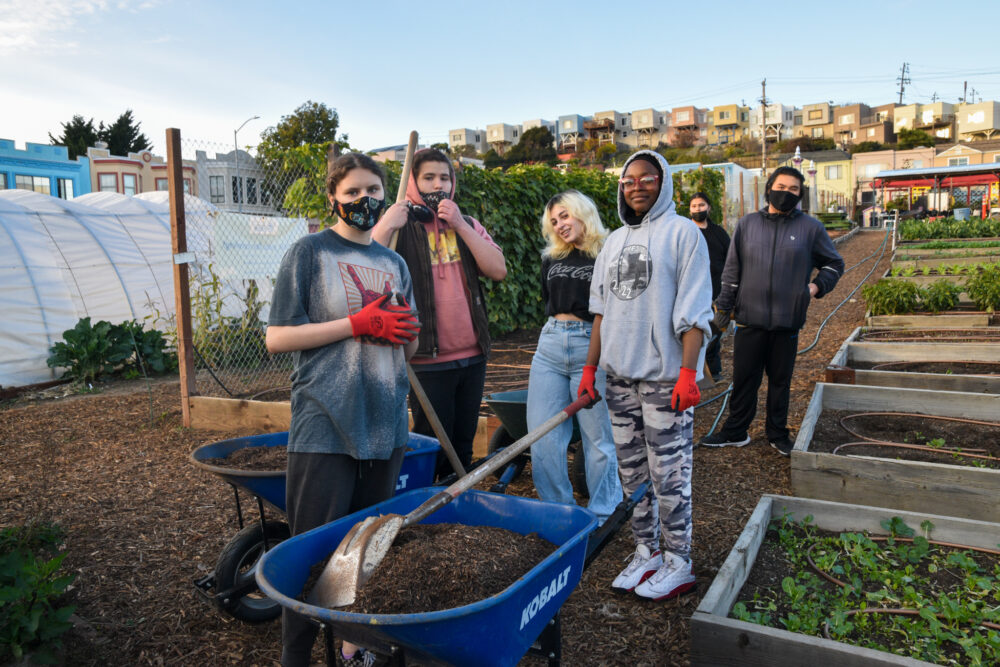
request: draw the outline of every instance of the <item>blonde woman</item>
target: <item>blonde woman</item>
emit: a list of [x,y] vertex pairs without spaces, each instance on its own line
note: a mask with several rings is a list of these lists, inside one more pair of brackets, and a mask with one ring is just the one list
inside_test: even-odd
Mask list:
[[[605,371],[584,369],[594,316],[588,310],[591,279],[595,260],[607,235],[594,202],[578,191],[569,190],[553,196],[546,205],[541,221],[543,236],[547,243],[542,260],[542,295],[548,319],[542,330],[530,370],[527,410],[528,428],[534,429],[575,399],[583,374],[589,371],[599,393],[604,394]],[[584,448],[586,477],[590,499],[588,507],[603,523],[622,499],[622,487],[618,476],[614,442],[606,403],[602,400],[591,408],[577,413]],[[539,497],[544,500],[569,504],[575,503],[567,469],[567,451],[573,424],[568,420],[531,446],[533,478]]]

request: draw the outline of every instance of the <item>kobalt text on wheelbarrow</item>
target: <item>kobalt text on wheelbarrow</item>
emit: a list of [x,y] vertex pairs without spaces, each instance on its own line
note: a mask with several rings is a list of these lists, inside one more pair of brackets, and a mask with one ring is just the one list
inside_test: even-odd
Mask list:
[[[233,488],[239,531],[221,551],[213,573],[194,579],[195,587],[223,612],[245,622],[258,623],[276,619],[281,613],[280,605],[259,592],[254,576],[259,557],[273,546],[289,538],[289,525],[283,520],[266,519],[265,504],[282,516],[286,510],[286,470],[264,471],[244,470],[205,463],[212,459],[224,458],[238,450],[250,447],[271,447],[287,445],[288,431],[225,440],[201,446],[191,453],[190,458],[195,465],[220,477]],[[410,432],[408,446],[396,485],[396,493],[400,494],[433,484],[436,459],[440,448],[437,440]],[[259,517],[256,522],[245,523],[240,497],[240,489],[252,495],[258,505]]]

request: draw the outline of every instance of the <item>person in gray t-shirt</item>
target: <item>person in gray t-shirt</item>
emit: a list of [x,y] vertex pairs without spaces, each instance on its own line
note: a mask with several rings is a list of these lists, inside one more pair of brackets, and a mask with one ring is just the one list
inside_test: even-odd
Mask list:
[[[409,388],[405,363],[416,349],[419,324],[409,305],[414,300],[410,275],[402,257],[371,240],[371,230],[384,206],[384,178],[380,167],[370,157],[351,153],[338,158],[328,167],[327,194],[338,220],[332,228],[298,239],[283,257],[274,289],[266,340],[268,351],[294,353],[286,490],[287,515],[293,536],[392,497],[408,439],[406,401]],[[282,666],[308,665],[317,630],[316,625],[286,608],[282,621]],[[359,648],[344,642],[342,656],[351,660]],[[406,215],[406,208],[400,204],[387,210],[386,217]]]

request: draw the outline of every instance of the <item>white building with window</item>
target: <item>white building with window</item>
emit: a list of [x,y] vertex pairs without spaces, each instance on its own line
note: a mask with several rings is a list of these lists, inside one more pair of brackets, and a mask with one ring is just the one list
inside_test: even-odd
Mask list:
[[460,128],[451,130],[450,129],[448,142],[449,146],[453,152],[457,152],[461,150],[466,146],[472,146],[477,154],[485,153],[488,149],[486,138],[486,131],[480,129]]
[[[163,157],[154,155],[149,151],[131,152],[126,156],[112,155],[105,143],[99,141],[96,145],[87,149],[87,156],[90,162],[91,192],[114,192],[128,196],[132,196],[152,191],[167,189],[167,164]],[[184,192],[198,196],[199,192],[194,161],[182,160],[182,167]]]
[[220,154],[216,153],[215,158],[209,158],[206,152],[198,150],[195,161],[197,173],[198,189],[201,198],[206,200],[223,210],[252,214],[273,215],[277,212],[275,204],[271,199],[271,193],[265,173],[248,152],[241,150]]

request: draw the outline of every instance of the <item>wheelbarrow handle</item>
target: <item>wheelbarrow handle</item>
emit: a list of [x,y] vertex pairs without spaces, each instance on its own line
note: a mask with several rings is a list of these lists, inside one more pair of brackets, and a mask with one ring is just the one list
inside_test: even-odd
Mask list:
[[489,475],[503,467],[558,425],[571,418],[580,410],[589,407],[601,399],[599,395],[595,400],[585,393],[575,401],[483,464],[471,471],[448,487],[430,498],[404,517],[403,527],[415,524],[449,503],[456,497],[476,484]]

